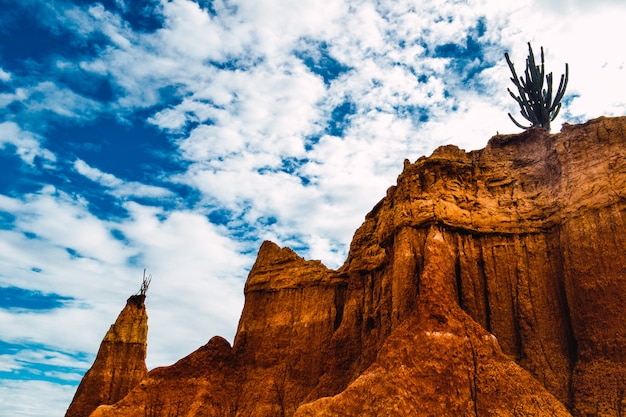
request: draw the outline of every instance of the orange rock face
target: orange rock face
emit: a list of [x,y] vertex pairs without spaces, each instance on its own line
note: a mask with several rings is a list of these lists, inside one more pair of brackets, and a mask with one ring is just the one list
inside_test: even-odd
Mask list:
[[626,118],[600,118],[582,125],[566,126],[555,136],[539,130],[492,138],[485,149],[467,153],[453,146],[445,146],[411,164],[407,161],[397,183],[366,217],[353,239],[347,261],[338,271],[328,269],[318,261],[305,261],[292,251],[269,242],[263,244],[245,287],[246,302],[232,349],[225,340],[213,338],[208,345],[172,366],[153,370],[118,403],[99,407],[91,416],[376,416],[620,416],[626,411],[626,137]]
[[402,323],[395,327],[384,343],[372,365],[368,368],[341,393],[331,398],[324,398],[302,405],[296,413],[296,417],[315,416],[486,416],[490,415],[507,416],[570,416],[568,410],[533,377],[503,353],[496,339],[463,311],[456,302],[456,255],[449,239],[454,237],[450,234],[444,235],[438,226],[430,226],[424,250],[424,266],[420,277],[419,294],[415,308]]
[[147,344],[147,316],[144,301],[146,296],[136,295],[129,298],[125,307],[120,314],[105,336],[101,344],[95,361],[91,368],[84,376],[79,386],[72,402],[66,413],[65,417],[80,417],[89,416],[100,404],[114,404],[126,396],[130,390],[146,378],[148,373],[145,363]]

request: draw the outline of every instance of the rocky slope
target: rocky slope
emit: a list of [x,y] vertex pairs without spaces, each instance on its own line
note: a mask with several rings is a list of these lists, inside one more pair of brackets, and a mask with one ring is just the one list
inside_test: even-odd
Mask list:
[[118,403],[98,407],[91,416],[436,416],[440,415],[469,416],[626,416],[626,125],[626,118],[600,118],[579,126],[565,125],[559,134],[551,135],[540,129],[493,137],[485,149],[467,153],[453,146],[445,146],[411,164],[406,160],[403,172],[355,233],[347,261],[338,271],[330,270],[317,261],[306,261],[287,248],[264,242],[245,286],[246,301],[233,347],[219,337],[174,365],[153,370]]

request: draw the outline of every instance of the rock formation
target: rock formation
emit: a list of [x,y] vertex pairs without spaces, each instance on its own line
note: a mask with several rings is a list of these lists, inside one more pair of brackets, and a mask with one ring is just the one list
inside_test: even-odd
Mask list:
[[66,413],[65,417],[82,417],[89,416],[99,405],[116,403],[126,396],[130,390],[139,384],[148,374],[145,363],[147,344],[147,316],[144,302],[146,295],[134,295],[129,298],[125,307],[104,337],[93,365],[83,378],[79,386],[72,402]]
[[340,394],[331,398],[324,398],[301,406],[296,413],[297,417],[314,416],[372,416],[393,415],[416,416],[477,416],[500,415],[531,416],[541,415],[568,416],[566,408],[535,379],[502,352],[496,339],[464,312],[457,303],[456,278],[456,255],[447,239],[455,237],[441,233],[438,226],[433,225],[429,229],[424,248],[424,265],[420,277],[419,292],[414,309],[403,322],[394,329],[384,343],[372,365],[368,368]]
[[565,125],[558,135],[535,128],[516,135],[493,136],[485,149],[468,153],[453,146],[445,146],[411,164],[406,160],[403,172],[355,233],[346,263],[336,271],[265,241],[245,285],[245,304],[233,346],[219,337],[172,366],[153,370],[118,403],[98,407],[91,417],[200,416],[488,416],[626,416],[626,166],[626,118],[599,118],[582,125]]

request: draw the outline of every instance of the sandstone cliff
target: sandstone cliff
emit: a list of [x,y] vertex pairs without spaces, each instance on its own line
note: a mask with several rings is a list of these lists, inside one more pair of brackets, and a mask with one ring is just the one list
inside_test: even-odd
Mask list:
[[287,248],[264,242],[245,286],[246,301],[233,347],[219,337],[173,366],[154,370],[119,403],[97,408],[94,416],[446,416],[620,416],[626,414],[626,123],[626,118],[600,118],[579,126],[565,125],[559,134],[551,135],[540,129],[493,137],[485,149],[468,153],[450,145],[405,166],[397,182],[367,216],[352,242],[348,259],[338,271],[330,270],[317,261],[306,261]]
[[144,301],[145,295],[134,295],[129,298],[125,307],[104,337],[93,365],[83,378],[79,386],[72,402],[66,413],[66,417],[86,417],[101,404],[113,404],[119,401],[127,395],[129,391],[147,377],[148,372],[145,363],[147,344],[147,316]]

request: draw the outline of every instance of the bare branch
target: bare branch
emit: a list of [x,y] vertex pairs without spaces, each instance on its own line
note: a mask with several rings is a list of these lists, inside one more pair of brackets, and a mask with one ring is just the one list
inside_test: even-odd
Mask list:
[[146,294],[152,279],[152,274],[146,275],[146,270],[144,267],[142,284],[139,292],[138,295],[145,296],[146,296]]

